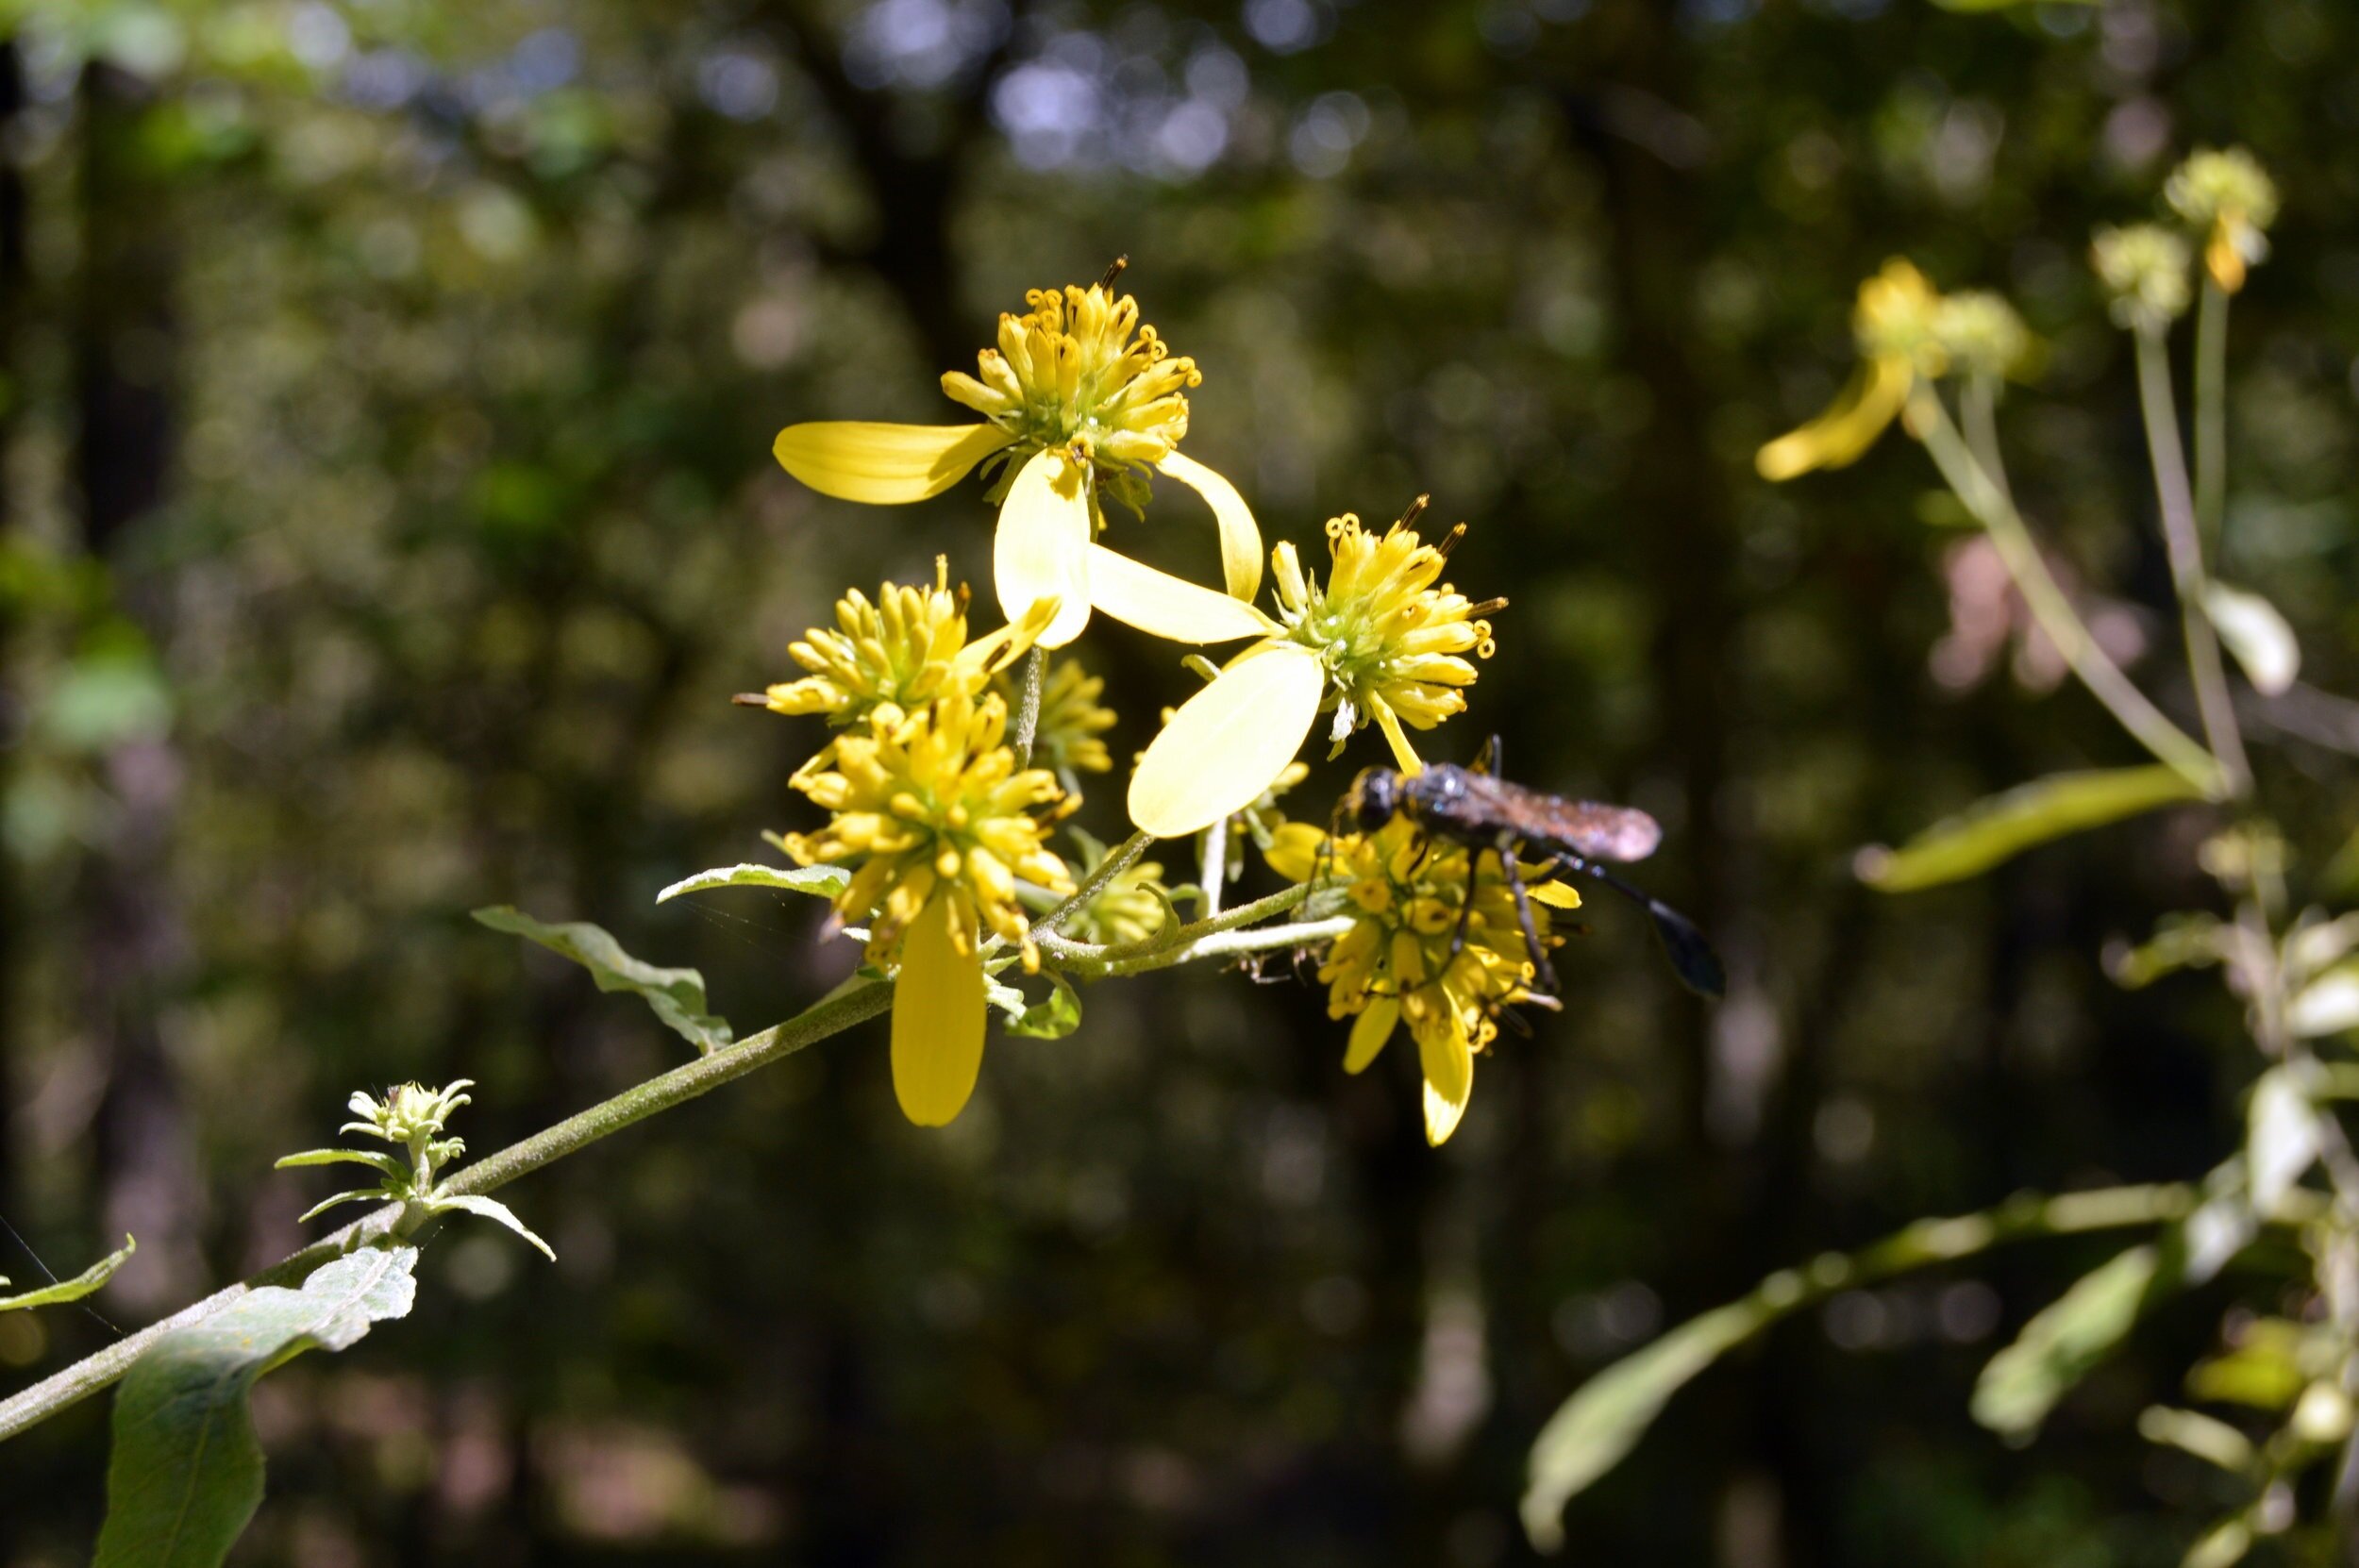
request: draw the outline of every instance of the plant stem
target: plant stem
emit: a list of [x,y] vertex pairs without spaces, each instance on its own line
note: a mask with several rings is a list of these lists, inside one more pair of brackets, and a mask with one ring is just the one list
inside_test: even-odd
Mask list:
[[2251,780],[2215,630],[2205,606],[2206,576],[2164,342],[2160,331],[2141,328],[2134,332],[2140,397],[2167,555],[2180,608],[2192,680],[2206,738],[2222,769],[2227,793],[2234,798],[2247,793]]
[[[654,1114],[665,1110],[885,1012],[893,995],[891,982],[871,980],[827,998],[784,1023],[654,1077],[453,1174],[441,1187],[447,1193],[486,1193]],[[198,1322],[260,1287],[298,1285],[315,1269],[342,1255],[401,1232],[405,1205],[388,1203],[244,1281],[226,1288],[0,1402],[0,1442],[115,1382],[151,1343],[172,1329]]]
[[1152,836],[1140,829],[1112,850],[1063,902],[1033,923],[1031,928],[1036,938],[1056,933],[1093,898],[1139,859],[1153,841]]
[[1097,945],[1074,942],[1034,926],[1033,933],[1042,953],[1060,970],[1079,977],[1096,978],[1113,972],[1107,966],[1113,961],[1176,951],[1205,937],[1240,928],[1294,909],[1331,882],[1297,885],[1230,909],[1130,943]]
[[2226,410],[2225,368],[2229,297],[2206,270],[2198,310],[2194,390],[2194,511],[2200,537],[2217,557],[2223,546],[2226,474]]
[[1018,684],[1018,698],[1011,744],[1019,770],[1029,767],[1041,708],[1047,657],[1046,649],[1035,645],[1027,657]]
[[1946,481],[1986,530],[2033,618],[2084,686],[2142,745],[2209,795],[2220,792],[2223,781],[2220,763],[2157,709],[2101,649],[2054,579],[2015,505],[1969,451],[1935,391],[1921,384],[1909,399],[1910,428],[1925,446]]
[[1985,372],[1976,372],[1966,380],[1961,399],[1961,421],[1968,447],[1982,470],[1999,494],[2012,505],[2013,497],[1997,432],[1996,414],[1998,392],[1996,378]]
[[1220,910],[1227,862],[1229,818],[1225,815],[1215,821],[1204,833],[1199,881],[1204,892],[1203,912],[1208,917],[1218,915]]

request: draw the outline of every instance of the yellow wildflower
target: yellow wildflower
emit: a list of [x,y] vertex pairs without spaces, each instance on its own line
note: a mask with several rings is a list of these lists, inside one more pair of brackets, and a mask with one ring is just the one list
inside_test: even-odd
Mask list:
[[1422,496],[1402,521],[1378,536],[1348,513],[1327,525],[1333,566],[1324,588],[1304,573],[1290,543],[1272,552],[1282,624],[1239,655],[1207,688],[1184,703],[1143,754],[1129,792],[1133,824],[1160,837],[1183,837],[1255,802],[1297,756],[1319,711],[1332,711],[1331,756],[1356,729],[1373,722],[1382,730],[1401,769],[1414,773],[1422,765],[1402,726],[1430,729],[1465,707],[1464,690],[1478,675],[1466,653],[1487,658],[1494,648],[1486,615],[1505,606],[1504,598],[1474,604],[1439,577],[1464,525],[1437,546],[1426,543],[1410,525],[1425,503]]
[[2166,200],[2179,216],[2205,236],[2204,262],[2208,274],[2222,291],[2233,293],[2242,289],[2250,266],[2267,259],[2269,251],[2266,231],[2277,216],[2280,196],[2273,182],[2255,158],[2242,147],[2224,151],[2198,150],[2172,174],[2166,186]]
[[994,675],[1029,648],[1055,612],[1054,604],[1037,604],[1022,623],[1003,627],[972,643],[966,642],[967,590],[948,588],[946,558],[937,558],[937,578],[931,590],[883,583],[874,603],[855,588],[837,603],[834,628],[812,627],[789,648],[790,657],[809,674],[793,681],[772,684],[760,695],[741,695],[736,701],[788,715],[823,714],[837,727],[855,726],[886,709],[895,717],[949,694],[979,695]]
[[1003,741],[1007,713],[999,697],[955,692],[908,715],[873,712],[866,732],[838,737],[830,769],[797,775],[793,785],[834,815],[825,829],[783,838],[785,850],[800,864],[837,863],[856,868],[834,904],[841,917],[869,922],[868,959],[881,966],[899,960],[890,1047],[896,1096],[912,1123],[945,1125],[965,1106],[979,1074],[984,1032],[984,971],[979,933],[985,928],[1022,948],[1028,969],[1038,963],[1015,880],[1068,893],[1074,886],[1062,861],[1046,846],[1046,829],[1065,802],[1054,776],[1043,769],[1020,770]]
[[2188,308],[2191,298],[2189,246],[2178,233],[2155,224],[2100,228],[2092,239],[2091,262],[2110,298],[2109,310],[2117,325],[2140,332],[2161,332]]
[[[1418,1048],[1425,1081],[1424,1112],[1429,1143],[1439,1146],[1457,1127],[1470,1097],[1474,1054],[1493,1042],[1502,1009],[1532,998],[1534,971],[1510,888],[1497,855],[1481,855],[1462,946],[1451,956],[1468,890],[1467,849],[1452,842],[1429,839],[1401,817],[1375,833],[1328,837],[1307,824],[1289,824],[1277,834],[1267,857],[1272,866],[1297,882],[1325,874],[1348,878],[1346,909],[1355,924],[1328,948],[1317,977],[1329,985],[1330,1017],[1354,1019],[1344,1062],[1347,1072],[1363,1071],[1404,1021]],[[1545,945],[1555,945],[1548,906],[1532,906],[1533,927]],[[1579,900],[1569,888],[1551,887],[1558,907],[1576,907]]]
[[1941,375],[1949,369],[1949,353],[1936,327],[1940,297],[1920,271],[1905,259],[1894,259],[1858,289],[1852,326],[1863,363],[1849,386],[1825,411],[1802,426],[1764,445],[1756,455],[1757,469],[1765,479],[1782,481],[1814,470],[1844,467],[1863,456],[1900,411],[1916,378]]
[[[1180,641],[1218,641],[1258,629],[1232,604],[1253,598],[1262,574],[1260,535],[1249,509],[1228,480],[1176,450],[1189,420],[1185,391],[1202,380],[1192,359],[1172,356],[1152,327],[1140,325],[1135,299],[1113,294],[1112,274],[1098,285],[1029,292],[1029,313],[1001,315],[997,346],[979,354],[979,376],[952,371],[942,377],[945,394],[984,415],[980,425],[940,426],[849,422],[798,423],[780,431],[774,449],[779,463],[803,483],[837,498],[878,504],[910,503],[941,493],[979,464],[1003,468],[988,497],[1001,503],[995,545],[995,580],[1006,619],[1018,622],[1034,602],[1054,596],[1061,608],[1039,642],[1057,648],[1078,637],[1094,609]],[[1101,491],[1138,511],[1147,497],[1147,468],[1196,489],[1212,509],[1219,532],[1227,594],[1216,594],[1114,554],[1093,542],[1103,525]],[[1227,617],[1205,598],[1233,601]]]

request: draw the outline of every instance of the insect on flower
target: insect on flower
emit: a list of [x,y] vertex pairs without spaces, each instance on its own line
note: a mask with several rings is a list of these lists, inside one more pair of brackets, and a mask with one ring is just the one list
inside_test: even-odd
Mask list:
[[[1662,828],[1650,815],[1631,807],[1572,800],[1511,782],[1497,775],[1499,742],[1495,735],[1474,767],[1437,762],[1412,776],[1377,766],[1363,770],[1338,803],[1337,819],[1350,819],[1364,833],[1376,831],[1398,815],[1430,836],[1466,846],[1471,879],[1487,851],[1498,854],[1541,989],[1553,993],[1558,984],[1529,909],[1529,899],[1561,903],[1563,883],[1551,880],[1528,889],[1517,858],[1529,855],[1559,872],[1589,876],[1647,909],[1678,977],[1697,993],[1716,998],[1726,991],[1723,966],[1700,930],[1685,917],[1601,864],[1644,859],[1661,843]],[[1472,898],[1462,904],[1462,920],[1452,951],[1464,942],[1464,911],[1472,908]]]

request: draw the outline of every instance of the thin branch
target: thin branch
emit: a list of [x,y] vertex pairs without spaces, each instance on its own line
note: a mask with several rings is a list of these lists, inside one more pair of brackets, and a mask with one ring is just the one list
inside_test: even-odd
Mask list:
[[1010,744],[1014,753],[1018,769],[1029,768],[1041,708],[1046,662],[1046,650],[1035,645],[1026,659],[1018,683],[1018,699]]
[[2226,405],[2225,370],[2229,297],[2205,270],[2197,320],[2194,403],[2194,513],[2200,538],[2217,554],[2223,549],[2226,476]]

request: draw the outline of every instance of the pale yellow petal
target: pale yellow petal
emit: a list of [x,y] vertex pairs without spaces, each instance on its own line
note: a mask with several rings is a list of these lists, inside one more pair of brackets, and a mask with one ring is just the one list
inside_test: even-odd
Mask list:
[[1392,996],[1375,997],[1355,1020],[1349,1035],[1345,1064],[1347,1073],[1359,1074],[1376,1058],[1394,1031],[1400,1010],[1398,1000]]
[[1381,697],[1370,700],[1370,709],[1394,754],[1397,769],[1406,776],[1414,776],[1423,771],[1423,763],[1406,735],[1397,714]]
[[1297,883],[1309,881],[1318,873],[1322,859],[1326,859],[1326,833],[1312,824],[1300,822],[1286,822],[1274,830],[1270,846],[1264,855],[1264,861],[1281,876]]
[[813,490],[843,499],[874,504],[913,503],[944,492],[987,457],[1009,444],[1013,438],[999,426],[988,424],[938,426],[861,422],[818,422],[789,425],[777,436],[773,452],[785,470]]
[[962,1110],[976,1084],[982,1054],[985,1021],[984,977],[980,954],[971,940],[962,953],[953,936],[954,900],[948,895],[933,897],[911,925],[904,938],[891,1025],[891,1062],[896,1097],[908,1120],[919,1126],[945,1126]]
[[1469,1042],[1453,1012],[1442,1027],[1425,1032],[1418,1041],[1425,1083],[1424,1109],[1429,1143],[1435,1147],[1445,1143],[1456,1128],[1470,1099],[1473,1061]]
[[1257,524],[1241,494],[1223,475],[1174,450],[1157,463],[1159,470],[1196,490],[1213,509],[1219,531],[1225,581],[1230,596],[1249,602],[1258,593],[1263,569],[1263,551]]
[[1068,644],[1085,627],[1091,613],[1087,567],[1091,530],[1087,473],[1056,448],[1033,454],[1014,478],[1000,510],[995,541],[995,580],[1004,615],[1010,623],[1019,623],[1038,601],[1054,597],[1060,602],[1056,616],[1036,640],[1040,646],[1054,648]]
[[1757,471],[1766,479],[1782,482],[1815,469],[1840,468],[1861,458],[1899,413],[1914,382],[1914,371],[1904,357],[1883,356],[1866,361],[1830,408],[1803,426],[1761,447],[1756,457]]
[[1181,707],[1146,749],[1129,789],[1129,810],[1135,826],[1161,838],[1185,838],[1253,802],[1273,781],[1299,750],[1315,718],[1326,675],[1318,655],[1297,643],[1274,642],[1248,652]]
[[1582,901],[1579,891],[1568,883],[1557,881],[1528,884],[1528,895],[1532,902],[1563,909],[1581,909]]
[[1139,629],[1175,642],[1202,644],[1275,634],[1281,628],[1247,602],[1202,587],[1144,564],[1093,542],[1088,549],[1088,589],[1092,605],[1100,611]]

